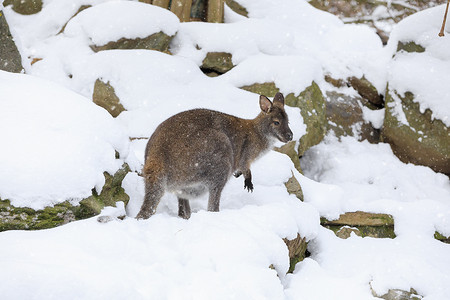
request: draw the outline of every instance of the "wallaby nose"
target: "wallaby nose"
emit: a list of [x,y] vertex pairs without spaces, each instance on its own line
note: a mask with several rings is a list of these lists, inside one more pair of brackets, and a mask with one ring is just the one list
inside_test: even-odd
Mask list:
[[288,140],[286,141],[291,141],[293,138],[293,133],[291,132],[287,132],[289,133],[286,133],[285,138]]

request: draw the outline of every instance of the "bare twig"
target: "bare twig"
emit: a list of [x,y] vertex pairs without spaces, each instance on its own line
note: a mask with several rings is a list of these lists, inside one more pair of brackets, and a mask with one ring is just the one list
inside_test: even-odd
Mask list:
[[442,26],[440,31],[438,35],[441,37],[444,36],[444,32],[446,21],[448,11],[450,2],[450,0],[448,0],[447,3],[445,12]]

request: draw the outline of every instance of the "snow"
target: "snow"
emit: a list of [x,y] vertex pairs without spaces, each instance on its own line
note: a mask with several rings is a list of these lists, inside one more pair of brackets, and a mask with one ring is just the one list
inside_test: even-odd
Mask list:
[[[441,5],[415,14],[405,19],[398,24],[392,32],[387,48],[393,54],[397,48],[398,42],[408,42],[413,41],[426,49],[424,53],[398,53],[389,66],[388,78],[389,82],[389,88],[396,91],[401,95],[408,91],[415,95],[414,101],[420,104],[420,112],[424,113],[426,109],[431,109],[433,118],[440,120],[448,127],[450,126],[450,107],[445,99],[450,99],[450,93],[447,89],[443,88],[450,80],[450,75],[448,71],[450,68],[450,55],[448,51],[450,44],[450,26],[448,21],[446,24],[445,31],[446,33],[444,37],[439,37],[438,34],[442,24],[442,20],[445,9],[445,5]],[[408,123],[403,120],[403,123]]]
[[122,38],[132,39],[139,38],[145,38],[155,33],[162,32],[170,36],[176,35],[179,25],[179,21],[177,17],[168,11],[159,7],[138,2],[130,2],[113,1],[98,5],[89,9],[85,9],[68,22],[64,32],[67,36],[81,36],[85,34],[90,41],[99,46],[104,45],[111,41],[116,41]]
[[0,175],[0,198],[10,199],[15,206],[25,206],[40,210],[46,206],[70,200],[75,203],[91,195],[91,191],[94,187],[100,192],[104,182],[103,171],[114,174],[123,162],[115,159],[115,150],[127,155],[127,139],[121,127],[116,125],[111,116],[88,99],[48,81],[26,75],[8,73],[0,70],[0,141],[2,145],[0,149],[1,164]]
[[[450,294],[450,246],[434,239],[435,231],[450,237],[450,184],[448,178],[425,167],[401,163],[385,143],[374,145],[347,137],[335,138],[331,136],[305,153],[301,161],[305,176],[300,174],[287,156],[271,150],[252,165],[254,193],[244,191],[242,178],[231,178],[222,192],[220,213],[206,212],[207,196],[191,201],[192,217],[188,221],[177,217],[178,204],[175,195],[165,194],[155,215],[147,220],[134,220],[143,200],[144,182],[140,175],[147,139],[163,120],[183,110],[199,107],[213,109],[245,118],[254,118],[259,112],[258,96],[238,88],[255,83],[274,82],[284,94],[298,94],[314,80],[324,92],[333,89],[323,79],[325,73],[337,78],[366,76],[382,94],[387,82],[400,94],[411,90],[423,109],[432,108],[434,118],[449,122],[448,100],[448,37],[438,38],[443,5],[414,15],[395,26],[389,43],[385,48],[376,34],[364,25],[346,25],[335,16],[315,9],[305,1],[238,0],[249,11],[249,18],[239,16],[226,8],[226,24],[180,23],[169,11],[135,1],[81,0],[64,1],[45,0],[43,10],[34,16],[20,16],[6,6],[4,11],[23,57],[27,75],[0,72],[0,198],[11,200],[13,205],[38,209],[68,200],[75,204],[104,185],[103,172],[113,173],[126,161],[132,170],[121,184],[130,198],[129,205],[105,208],[101,214],[114,220],[103,225],[94,218],[75,222],[54,229],[37,231],[9,231],[0,233],[0,292],[3,299],[290,299],[377,299],[372,294],[383,295],[390,289],[415,290],[426,299],[446,300]],[[394,218],[396,239],[351,236],[344,241],[320,225],[320,218],[337,219],[341,213],[357,211],[391,214]],[[173,55],[147,50],[111,50],[94,53],[90,47],[123,38],[145,37],[159,31],[177,35],[170,47]],[[90,101],[96,79],[111,83],[126,110],[115,119]],[[226,74],[215,78],[206,77],[198,68],[208,51],[230,52],[236,66]],[[296,265],[294,273],[286,275],[289,265],[288,251],[283,238],[294,239],[298,234],[306,238],[311,256]],[[393,59],[397,41],[413,38],[427,48],[424,54],[397,53]],[[305,134],[306,128],[298,108],[286,108],[295,140]],[[305,202],[287,193],[284,183],[293,175],[300,181]],[[383,110],[373,111],[363,108],[365,120],[380,128],[383,121]],[[81,5],[92,5],[73,18]],[[129,216],[123,220],[115,218],[125,214]],[[346,88],[339,92],[356,93]],[[399,115],[404,112],[396,105]]]

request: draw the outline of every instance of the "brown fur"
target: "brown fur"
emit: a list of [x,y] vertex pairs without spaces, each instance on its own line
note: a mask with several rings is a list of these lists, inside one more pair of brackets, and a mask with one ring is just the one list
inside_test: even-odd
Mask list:
[[255,119],[247,120],[219,112],[205,109],[196,109],[183,112],[173,116],[159,125],[148,142],[145,155],[146,160],[143,171],[145,182],[145,195],[144,202],[137,217],[145,219],[153,215],[159,202],[165,191],[174,192],[179,198],[179,216],[188,219],[190,215],[189,199],[197,197],[209,191],[208,211],[218,211],[221,192],[226,183],[234,171],[236,178],[243,173],[245,180],[244,188],[252,191],[250,164],[262,154],[270,149],[276,139],[286,142],[292,139],[292,133],[288,125],[288,119],[284,109],[284,98],[279,92],[275,97],[273,105],[264,95],[260,97],[261,112]]

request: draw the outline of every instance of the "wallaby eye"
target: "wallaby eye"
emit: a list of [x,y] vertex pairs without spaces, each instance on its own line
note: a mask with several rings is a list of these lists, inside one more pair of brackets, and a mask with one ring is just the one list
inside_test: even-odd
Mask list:
[[272,123],[276,126],[280,125],[280,122],[279,121],[275,121]]

